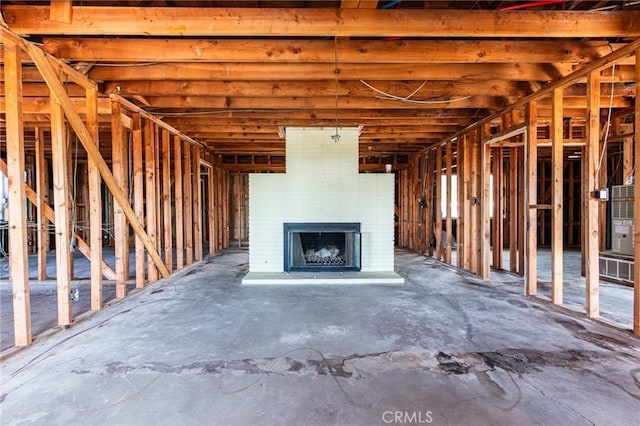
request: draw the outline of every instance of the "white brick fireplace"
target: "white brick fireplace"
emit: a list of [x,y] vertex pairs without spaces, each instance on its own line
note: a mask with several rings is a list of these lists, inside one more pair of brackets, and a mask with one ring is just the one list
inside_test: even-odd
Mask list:
[[394,272],[394,174],[359,174],[358,147],[359,130],[355,128],[339,128],[340,140],[336,143],[330,137],[336,133],[336,128],[286,128],[286,174],[250,174],[249,179],[249,273],[242,283],[259,283],[253,280],[258,277],[277,277],[277,274],[290,275],[306,273],[285,274],[285,252],[288,246],[284,229],[286,224],[290,227],[328,224],[332,228],[341,229],[343,224],[359,227],[357,242],[359,246],[358,272],[349,272],[350,277],[379,272],[391,273],[397,283],[403,280]]

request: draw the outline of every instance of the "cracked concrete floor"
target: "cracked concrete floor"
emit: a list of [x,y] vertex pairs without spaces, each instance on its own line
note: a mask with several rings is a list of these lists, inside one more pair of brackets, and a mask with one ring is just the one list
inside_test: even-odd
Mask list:
[[247,270],[247,251],[229,251],[181,271],[81,323],[15,355],[1,365],[0,420],[1,425],[174,425],[178,424],[243,425],[510,424],[637,424],[640,405],[640,342],[619,331],[557,311],[547,305],[520,295],[521,285],[504,279],[487,283],[412,252],[396,252],[396,270],[408,279],[405,285],[365,286],[240,286],[240,279]]

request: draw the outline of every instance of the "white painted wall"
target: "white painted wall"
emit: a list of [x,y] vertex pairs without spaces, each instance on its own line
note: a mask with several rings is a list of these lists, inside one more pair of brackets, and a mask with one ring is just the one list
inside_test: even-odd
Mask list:
[[335,128],[286,128],[286,174],[249,174],[249,248],[251,272],[280,272],[284,271],[283,222],[360,222],[362,237],[362,271],[394,271],[394,174],[358,174],[358,128],[339,128],[340,139],[337,144],[330,138],[336,132]]

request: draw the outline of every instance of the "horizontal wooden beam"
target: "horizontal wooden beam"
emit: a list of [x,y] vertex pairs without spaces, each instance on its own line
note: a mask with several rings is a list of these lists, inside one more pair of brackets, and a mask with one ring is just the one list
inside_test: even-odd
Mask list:
[[[359,81],[339,81],[336,92],[335,79],[303,81],[296,80],[284,81],[221,81],[199,80],[121,80],[105,82],[104,93],[117,93],[123,96],[141,95],[146,96],[210,96],[273,97],[334,95],[345,96],[378,96],[378,92]],[[379,91],[401,97],[408,96],[418,90],[413,97],[450,95],[459,96],[487,95],[494,96],[523,96],[529,93],[527,83],[503,80],[458,80],[456,81],[430,81],[423,85],[424,81],[377,81],[370,85]],[[25,96],[46,96],[36,93],[34,89],[27,87],[29,90]]]
[[[49,95],[49,90],[45,83],[35,82],[27,82],[23,84],[23,97],[43,97]],[[69,96],[76,97],[84,96],[87,90],[75,84],[64,84],[65,88]],[[4,88],[4,82],[0,80],[0,93],[5,93]]]
[[[210,97],[162,96],[164,97],[148,97],[149,104],[155,108],[233,109],[326,109],[335,107],[336,101],[335,97],[330,96],[318,97],[288,97],[272,98],[266,97],[262,99],[238,97]],[[338,97],[338,108],[355,109],[437,109],[460,108],[501,108],[505,106],[504,98],[484,96],[444,99],[434,99],[431,103],[415,104],[392,100],[380,99],[372,97]]]
[[538,63],[580,63],[601,57],[618,47],[605,41],[524,41],[506,40],[502,41],[486,40],[352,40],[338,39],[336,43],[332,40],[214,39],[187,39],[91,38],[45,38],[43,47],[47,52],[64,60],[94,62],[279,62],[295,62],[334,63],[336,52],[340,63],[457,63],[513,63],[517,62]]
[[[186,129],[191,133],[215,133],[219,134],[232,133],[253,133],[264,134],[264,133],[277,135],[282,124],[266,125],[238,125],[231,122],[227,124],[198,124],[188,125],[184,124],[180,127]],[[383,133],[390,136],[395,135],[401,135],[414,132],[450,132],[461,126],[459,125],[453,126],[449,125],[429,124],[419,125],[413,122],[413,125],[397,126],[393,122],[388,125],[380,125],[369,126],[364,126],[361,133],[361,137],[365,137],[370,134]],[[325,128],[335,124],[335,120],[332,122],[327,122]],[[341,123],[342,127],[346,127],[345,123]],[[316,122],[315,127],[320,126]],[[356,126],[360,124],[353,124]]]
[[[311,111],[304,110],[294,111],[283,111],[279,110],[269,111],[259,109],[231,111],[198,111],[192,112],[180,110],[174,112],[173,116],[167,112],[161,115],[162,119],[171,124],[182,122],[186,123],[227,121],[231,119],[256,120],[279,120],[279,125],[282,125],[282,120],[332,119],[335,123],[335,105],[328,109],[318,109]],[[340,117],[347,119],[358,119],[364,122],[377,120],[381,118],[402,120],[406,122],[428,120],[443,120],[457,122],[462,119],[466,120],[475,117],[481,117],[486,111],[469,108],[445,110],[401,110],[391,109],[369,110],[346,109],[340,110]]]
[[93,35],[196,36],[283,36],[305,36],[374,37],[382,36],[450,38],[455,37],[539,37],[543,27],[545,37],[577,38],[588,37],[640,37],[640,12],[631,10],[602,12],[586,11],[516,11],[380,9],[281,8],[277,9],[261,8],[131,7],[75,6],[72,11],[73,23],[54,22],[50,18],[50,7],[43,6],[3,5],[1,10],[8,25],[16,33],[26,35]]
[[[28,114],[50,114],[50,102],[48,97],[27,97],[23,99],[23,113]],[[108,98],[98,98],[98,114],[103,115],[110,115],[111,112]],[[86,100],[83,98],[75,97],[70,99],[76,110],[81,114],[86,114]],[[4,113],[5,109],[5,98],[0,96],[0,113]]]
[[[300,118],[288,118],[284,116],[272,118],[261,117],[252,119],[246,118],[237,118],[230,120],[226,118],[216,118],[199,119],[192,117],[183,117],[179,120],[164,118],[166,122],[185,132],[191,129],[202,128],[221,127],[230,126],[243,129],[260,128],[274,129],[284,124],[295,127],[330,127],[335,125],[335,110],[332,117]],[[368,126],[391,126],[395,128],[425,126],[441,126],[454,127],[466,125],[470,122],[471,117],[455,118],[433,118],[429,117],[421,118],[390,117],[366,118],[344,114],[345,110],[340,110],[340,122],[343,127],[355,127],[363,125],[366,132]]]
[[[221,81],[245,80],[260,81],[275,81],[298,80],[302,81],[321,80],[334,80],[336,65],[323,63],[298,63],[294,64],[272,63],[163,63],[114,67],[97,65],[91,69],[88,76],[97,81],[124,80],[198,80]],[[353,80],[380,81],[397,80],[486,80],[543,81],[555,80],[571,72],[573,67],[569,64],[558,64],[551,66],[540,64],[515,63],[493,64],[419,64],[415,63],[389,64],[366,63],[350,64],[338,63],[338,77],[340,81]]]

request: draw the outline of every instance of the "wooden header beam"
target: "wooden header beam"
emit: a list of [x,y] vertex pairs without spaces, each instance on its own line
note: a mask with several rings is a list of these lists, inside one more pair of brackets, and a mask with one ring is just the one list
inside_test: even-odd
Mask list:
[[44,39],[44,50],[54,56],[73,61],[98,62],[219,62],[297,63],[301,62],[334,63],[336,51],[341,64],[352,63],[506,63],[522,62],[525,57],[527,63],[580,63],[596,59],[620,47],[604,41],[541,41],[445,40],[343,40],[309,40],[217,39],[181,39],[59,38],[53,37]]
[[[240,63],[236,62],[218,63],[179,63],[169,62],[161,64],[121,66],[116,67],[96,65],[88,74],[95,81],[120,80],[200,80],[223,81],[237,80],[270,81],[299,80],[303,81],[322,80],[333,80],[335,76],[335,65],[326,63]],[[571,64],[561,64],[551,67],[541,64],[514,63],[490,64],[457,64],[453,63],[424,65],[419,63],[390,64],[370,63],[357,63],[345,64],[339,63],[339,81],[352,80],[382,81],[405,80],[484,80],[545,81],[554,80],[568,74],[573,70]]]
[[6,5],[1,8],[4,18],[12,30],[18,34],[41,35],[91,35],[200,36],[244,36],[251,33],[254,37],[287,36],[383,37],[387,36],[410,37],[540,37],[540,23],[543,23],[545,37],[640,37],[640,11],[610,11],[606,13],[583,11],[491,11],[469,10],[338,9],[320,8],[254,8],[130,7],[74,6],[72,10],[73,23],[51,21],[49,6]]

